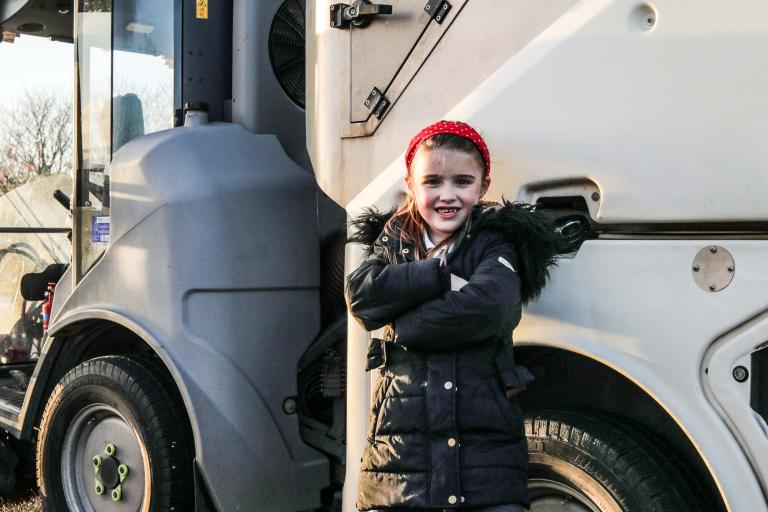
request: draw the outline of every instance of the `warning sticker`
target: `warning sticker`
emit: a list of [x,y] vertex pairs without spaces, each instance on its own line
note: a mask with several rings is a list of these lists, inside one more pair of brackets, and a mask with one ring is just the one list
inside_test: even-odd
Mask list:
[[93,243],[106,243],[109,241],[110,227],[110,217],[105,215],[96,215],[92,217],[92,224],[91,228],[92,240]]
[[196,19],[208,19],[208,0],[195,0],[196,4]]

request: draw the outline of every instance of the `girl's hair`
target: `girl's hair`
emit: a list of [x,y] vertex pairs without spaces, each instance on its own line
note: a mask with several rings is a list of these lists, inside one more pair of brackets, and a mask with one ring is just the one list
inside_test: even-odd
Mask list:
[[[416,259],[420,259],[428,256],[423,240],[423,231],[425,227],[425,223],[419,212],[410,184],[408,192],[400,206],[385,224],[384,229],[388,236],[395,235],[394,223],[399,222],[401,244],[413,244],[416,250]],[[473,155],[481,166],[485,168],[483,157],[474,142],[466,138],[450,133],[438,133],[424,140],[417,151],[423,149],[429,151],[436,149],[450,149]],[[435,246],[431,251],[431,253],[451,243],[455,237],[455,233]],[[408,180],[413,179],[409,168],[408,169]]]

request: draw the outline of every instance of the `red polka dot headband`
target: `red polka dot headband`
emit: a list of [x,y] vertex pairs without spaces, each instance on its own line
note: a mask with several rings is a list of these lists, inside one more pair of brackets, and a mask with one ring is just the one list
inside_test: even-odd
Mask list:
[[405,154],[406,174],[410,174],[410,167],[414,157],[418,149],[424,141],[437,134],[446,133],[457,135],[465,138],[473,142],[479,151],[483,159],[485,166],[485,177],[490,176],[490,154],[487,146],[485,142],[478,132],[469,125],[461,122],[448,121],[442,120],[423,129],[412,138]]

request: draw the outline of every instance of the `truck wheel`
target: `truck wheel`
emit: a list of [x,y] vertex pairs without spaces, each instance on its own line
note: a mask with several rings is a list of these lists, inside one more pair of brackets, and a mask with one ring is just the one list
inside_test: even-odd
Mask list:
[[96,512],[193,510],[193,460],[191,439],[183,406],[172,382],[151,360],[116,356],[109,356],[86,361],[68,372],[56,386],[49,398],[41,421],[37,447],[37,479],[46,510],[57,511],[91,510]]
[[526,416],[525,427],[530,458],[528,491],[531,502],[531,512],[631,512],[650,511],[663,512],[710,511],[714,507],[705,501],[707,493],[693,487],[695,479],[660,440],[613,418],[568,411],[545,411]]

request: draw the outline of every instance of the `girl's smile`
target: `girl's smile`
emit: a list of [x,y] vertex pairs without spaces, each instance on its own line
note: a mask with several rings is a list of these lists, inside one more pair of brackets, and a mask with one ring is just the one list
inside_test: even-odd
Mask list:
[[427,227],[429,237],[434,244],[438,244],[456,232],[465,222],[473,207],[486,192],[491,180],[484,176],[484,168],[478,157],[472,154],[452,149],[436,148],[431,150],[422,148],[416,154],[412,162],[409,183],[419,212]]

